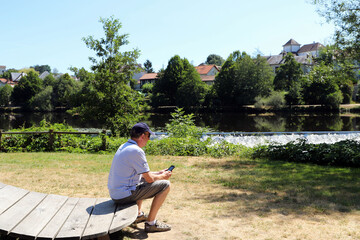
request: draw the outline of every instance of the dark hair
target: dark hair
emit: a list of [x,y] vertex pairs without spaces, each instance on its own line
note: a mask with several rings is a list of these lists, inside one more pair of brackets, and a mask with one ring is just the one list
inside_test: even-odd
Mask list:
[[133,138],[137,139],[138,138],[143,134],[146,132],[140,132],[135,130],[137,129],[132,128],[134,129],[131,129],[130,133],[130,137]]

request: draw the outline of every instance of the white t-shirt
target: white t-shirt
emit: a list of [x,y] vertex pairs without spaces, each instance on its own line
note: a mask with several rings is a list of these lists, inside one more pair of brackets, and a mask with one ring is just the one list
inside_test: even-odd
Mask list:
[[127,197],[131,195],[131,191],[136,189],[136,185],[140,182],[141,178],[141,174],[150,171],[145,155],[144,151],[139,147],[135,141],[130,139],[125,144],[121,145],[114,156],[108,179],[108,187],[111,199],[121,199]]

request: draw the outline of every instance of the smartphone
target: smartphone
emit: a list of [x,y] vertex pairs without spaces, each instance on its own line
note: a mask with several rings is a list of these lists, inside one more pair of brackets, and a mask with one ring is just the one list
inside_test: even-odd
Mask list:
[[168,171],[172,171],[175,167],[176,166],[172,165],[166,170]]

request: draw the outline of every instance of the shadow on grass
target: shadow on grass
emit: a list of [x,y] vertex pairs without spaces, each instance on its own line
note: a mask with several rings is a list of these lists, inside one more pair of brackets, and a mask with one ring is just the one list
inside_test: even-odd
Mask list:
[[313,213],[348,212],[360,210],[360,169],[350,168],[327,167],[308,164],[291,163],[278,161],[254,160],[255,161],[229,160],[210,164],[206,164],[206,168],[212,170],[220,171],[221,173],[212,178],[215,182],[231,189],[239,189],[241,193],[234,191],[230,193],[218,195],[207,195],[207,200],[211,202],[236,202],[237,210],[244,212],[254,212],[260,214],[265,214],[271,212],[277,212],[285,215],[291,213],[300,214]]

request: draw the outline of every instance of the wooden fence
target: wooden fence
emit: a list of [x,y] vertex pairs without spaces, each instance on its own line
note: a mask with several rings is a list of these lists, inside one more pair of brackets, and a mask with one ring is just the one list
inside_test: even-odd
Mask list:
[[101,132],[61,132],[55,131],[52,129],[48,130],[50,131],[36,132],[2,132],[0,129],[0,152],[2,148],[2,137],[5,135],[17,135],[15,134],[22,135],[40,135],[45,134],[49,135],[48,140],[48,145],[50,150],[55,150],[54,146],[55,138],[56,135],[67,134],[71,134],[76,135],[80,134],[89,135],[100,135],[102,139],[102,143],[101,150],[106,150],[106,130],[102,130]]

